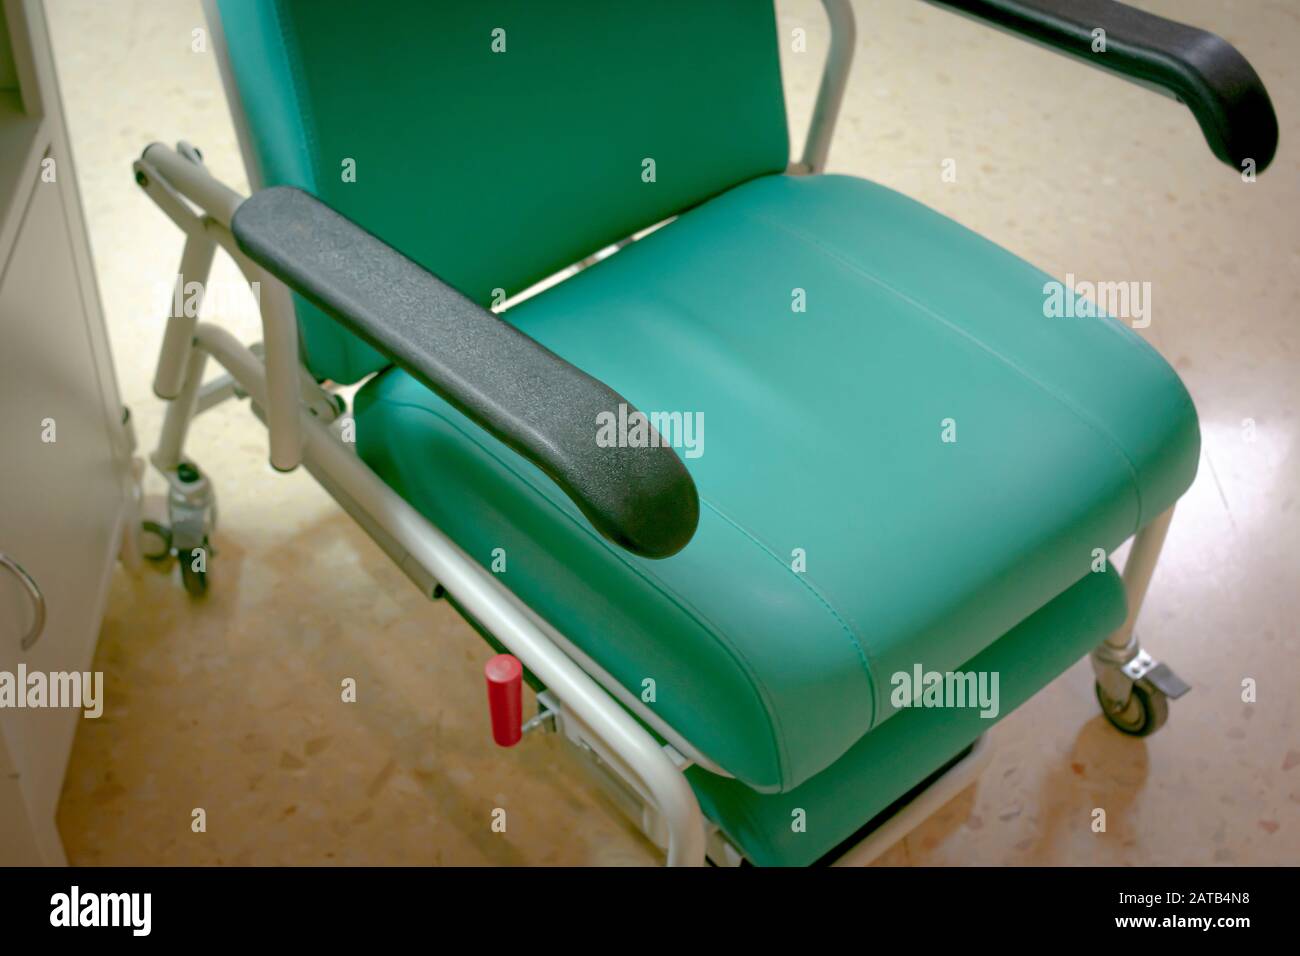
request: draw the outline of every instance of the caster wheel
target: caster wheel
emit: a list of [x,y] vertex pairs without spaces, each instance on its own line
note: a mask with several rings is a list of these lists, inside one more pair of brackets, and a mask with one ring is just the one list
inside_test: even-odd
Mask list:
[[139,539],[140,552],[143,557],[153,562],[161,562],[167,559],[171,553],[172,542],[170,528],[158,522],[146,519],[142,524]]
[[178,551],[178,561],[180,568],[181,579],[186,591],[194,598],[203,597],[207,593],[208,581],[206,563],[210,553],[210,548],[204,547],[188,550]]
[[1131,736],[1144,737],[1153,734],[1165,724],[1168,718],[1168,697],[1143,679],[1134,683],[1128,704],[1120,708],[1113,699],[1108,697],[1099,684],[1094,687],[1103,713],[1107,720],[1120,731]]

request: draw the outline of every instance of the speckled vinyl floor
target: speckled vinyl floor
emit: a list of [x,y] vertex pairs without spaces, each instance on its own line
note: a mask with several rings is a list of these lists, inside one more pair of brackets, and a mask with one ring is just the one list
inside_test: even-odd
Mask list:
[[[912,0],[858,2],[859,50],[829,167],[877,180],[931,205],[1056,275],[1151,280],[1155,319],[1144,333],[1183,375],[1200,411],[1205,446],[1198,480],[1179,508],[1139,631],[1194,687],[1160,735],[1144,741],[1120,737],[1098,716],[1087,665],[1081,662],[996,728],[994,763],[978,783],[886,855],[885,864],[1300,863],[1300,530],[1297,398],[1300,247],[1300,8],[1288,0],[1148,0],[1138,5],[1216,30],[1242,48],[1268,82],[1282,123],[1282,155],[1258,183],[1246,184],[1210,156],[1188,112],[1177,104]],[[502,752],[488,744],[480,667],[490,652],[448,606],[428,603],[305,474],[274,475],[266,464],[264,433],[243,405],[229,405],[198,420],[188,450],[215,477],[222,505],[211,597],[192,604],[170,574],[117,572],[96,659],[109,690],[105,717],[79,727],[58,817],[70,861],[82,864],[344,863],[459,864],[654,863],[657,853],[575,775],[553,739]],[[129,163],[149,141],[193,140],[219,178],[247,188],[212,54],[191,52],[192,31],[203,23],[197,0],[50,0],[51,28],[121,388],[145,451],[155,442],[163,408],[149,388],[163,325],[152,301],[180,258],[181,235],[133,186]],[[779,4],[782,36],[807,28],[808,52],[783,54],[794,141],[801,142],[827,38],[819,5],[804,0]],[[258,336],[252,312],[235,301],[218,318],[250,342]],[[355,705],[340,702],[340,679],[352,676],[360,689]],[[1092,808],[1108,809],[1108,832],[1091,832]],[[507,834],[489,827],[495,807],[508,809]],[[1241,682],[1258,680],[1258,702],[1242,703]],[[213,280],[238,285],[235,269],[223,262]],[[207,833],[191,832],[191,812],[206,810]],[[957,183],[942,181],[941,163],[956,159]]]

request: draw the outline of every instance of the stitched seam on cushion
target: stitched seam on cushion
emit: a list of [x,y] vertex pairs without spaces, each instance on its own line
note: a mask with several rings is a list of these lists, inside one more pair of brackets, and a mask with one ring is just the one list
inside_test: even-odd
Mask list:
[[[604,549],[625,567],[644,580],[679,610],[686,614],[719,645],[725,648],[758,692],[760,701],[766,706],[782,791],[792,781],[792,775],[782,722],[767,687],[743,653],[721,634],[720,630],[676,592],[668,587],[658,578],[630,562],[586,523],[563,509],[542,492],[536,484],[518,471],[472,434],[442,413],[413,403],[381,397],[375,403],[418,411],[441,420],[499,464],[505,472],[533,491],[539,498]],[[702,504],[709,504],[701,498]]]
[[[850,626],[820,589],[814,585],[806,574],[790,571],[798,582],[819,602],[848,637],[866,674],[872,707],[868,730],[875,727],[878,704],[877,696],[878,688],[873,664],[867,649]],[[761,541],[747,529],[711,503],[701,499],[708,508],[746,537],[758,548],[768,555],[784,570],[789,570],[789,565],[771,548]]]
[[316,171],[313,157],[319,149],[314,129],[314,123],[305,98],[301,91],[307,88],[301,64],[296,54],[296,37],[289,22],[281,15],[282,0],[277,0],[270,6],[277,25],[281,48],[288,68],[290,83],[290,91],[297,109],[300,130],[302,135],[307,168],[312,176],[311,188],[315,188]]
[[1127,468],[1137,507],[1134,531],[1138,530],[1144,509],[1136,465],[1124,448],[1108,430],[1075,403],[1050,387],[1003,354],[879,277],[858,265],[836,250],[824,244],[796,227],[792,227],[759,213],[743,213],[821,251],[858,275],[872,282],[902,301],[907,303],[951,332],[969,341],[1000,362],[1062,406],[1084,424],[1104,439],[1123,460]]
[[[909,197],[873,182],[842,174],[825,174],[819,178],[849,181],[867,185],[885,194],[888,199],[920,211],[930,218],[942,221],[950,226],[954,226],[974,243],[1001,256],[1011,256],[1017,264],[1045,279],[1054,278],[1031,264],[1010,253],[995,242],[964,225]],[[1148,365],[1164,379],[1172,382],[1185,389],[1184,384],[1154,346],[1134,331],[1117,320],[1108,320],[1102,326],[1105,332],[1123,340],[1136,352],[1140,352]]]

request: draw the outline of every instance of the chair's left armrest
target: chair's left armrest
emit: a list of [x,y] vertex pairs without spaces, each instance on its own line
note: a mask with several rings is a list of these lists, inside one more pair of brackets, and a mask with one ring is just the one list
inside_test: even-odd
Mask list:
[[683,548],[693,536],[699,517],[698,495],[690,474],[671,447],[656,443],[634,448],[597,443],[599,415],[627,406],[628,417],[639,413],[625,398],[441,281],[432,273],[307,193],[290,187],[274,187],[256,193],[237,208],[230,227],[242,253],[353,331],[480,426],[539,467],[559,486],[601,534],[628,550],[647,557],[664,558]]
[[[1241,53],[1217,35],[1151,14],[1112,0],[928,0],[933,4],[959,12],[1147,86],[1155,87],[1188,105],[1211,149],[1217,158],[1239,170],[1250,161],[1262,172],[1274,158],[1278,139],[1278,122],[1263,81]],[[1104,31],[1104,50],[1099,40],[1098,30]]]

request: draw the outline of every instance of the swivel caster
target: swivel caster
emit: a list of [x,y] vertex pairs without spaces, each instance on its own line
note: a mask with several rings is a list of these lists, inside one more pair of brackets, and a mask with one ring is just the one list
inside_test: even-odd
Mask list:
[[1143,737],[1153,734],[1165,724],[1169,716],[1168,697],[1144,679],[1133,683],[1127,703],[1121,704],[1110,697],[1099,683],[1095,684],[1096,694],[1104,716],[1116,728],[1127,735]]
[[1131,638],[1126,648],[1117,648],[1105,643],[1094,650],[1091,658],[1096,679],[1095,690],[1104,716],[1115,728],[1128,735],[1142,737],[1152,735],[1166,723],[1169,713],[1169,702],[1185,695],[1191,688],[1165,664],[1155,660],[1138,646],[1135,638]]
[[[189,462],[183,462],[173,471],[163,471],[169,487],[165,502],[150,500],[151,507],[141,524],[138,540],[139,551],[143,557],[159,565],[164,564],[172,554],[176,555],[183,587],[192,597],[200,597],[207,593],[209,562],[214,553],[210,543],[210,535],[216,524],[216,503],[211,484],[196,466]],[[161,512],[165,509],[165,521]]]
[[201,597],[206,594],[208,586],[208,563],[212,553],[209,543],[209,534],[215,528],[216,504],[211,484],[196,466],[189,462],[182,462],[169,477],[170,491],[168,499],[172,540],[178,559],[181,579],[186,591],[193,597]]

